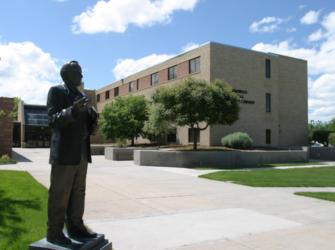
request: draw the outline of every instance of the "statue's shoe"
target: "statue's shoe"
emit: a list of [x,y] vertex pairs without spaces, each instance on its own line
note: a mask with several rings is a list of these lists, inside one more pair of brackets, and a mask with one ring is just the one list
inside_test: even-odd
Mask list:
[[79,225],[81,226],[70,226],[68,229],[68,235],[70,238],[77,239],[84,239],[82,238],[88,239],[92,239],[97,237],[97,233],[89,231],[84,225]]
[[60,233],[48,233],[47,236],[47,241],[53,244],[60,246],[66,247],[72,245],[72,241],[63,234],[63,232],[58,232]]

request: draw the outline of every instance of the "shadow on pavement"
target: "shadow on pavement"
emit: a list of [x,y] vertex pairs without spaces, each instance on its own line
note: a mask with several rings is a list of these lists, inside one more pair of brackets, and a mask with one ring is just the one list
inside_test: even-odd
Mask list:
[[12,153],[12,159],[13,159],[18,162],[32,162],[31,160],[18,153],[13,150]]

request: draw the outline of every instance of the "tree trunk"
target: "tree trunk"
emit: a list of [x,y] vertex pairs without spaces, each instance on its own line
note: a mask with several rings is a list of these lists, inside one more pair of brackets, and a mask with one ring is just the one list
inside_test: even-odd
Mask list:
[[131,142],[131,146],[134,146],[134,137],[132,137]]
[[196,128],[192,128],[193,130],[193,150],[197,150],[197,135],[196,131],[197,129]]

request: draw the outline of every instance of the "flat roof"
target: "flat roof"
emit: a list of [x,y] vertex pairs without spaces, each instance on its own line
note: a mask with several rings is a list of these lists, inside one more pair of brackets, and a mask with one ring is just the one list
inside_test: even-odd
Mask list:
[[[221,46],[229,47],[237,49],[244,50],[250,52],[258,53],[268,55],[266,56],[280,57],[291,58],[289,59],[299,60],[307,62],[306,60],[289,56],[274,53],[270,52],[264,52],[245,48],[226,44],[212,41],[209,41],[204,43],[193,49],[183,52],[180,53],[168,59],[156,64],[152,65],[151,66],[139,71],[132,74],[126,76],[125,78],[127,78],[135,75],[145,71],[151,68],[168,62],[191,52],[198,49],[208,45],[213,44]],[[124,78],[121,78],[111,83],[105,84],[103,87],[96,89],[96,93],[105,90],[107,87],[107,89],[113,85],[115,85],[115,87],[121,86],[124,82],[123,83]]]

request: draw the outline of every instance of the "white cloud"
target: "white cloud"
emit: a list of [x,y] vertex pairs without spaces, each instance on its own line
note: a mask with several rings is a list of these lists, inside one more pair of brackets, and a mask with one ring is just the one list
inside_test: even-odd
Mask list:
[[200,45],[200,44],[192,42],[187,43],[185,46],[182,47],[182,52],[186,52],[194,49],[199,47]]
[[162,62],[174,56],[175,55],[161,54],[159,55],[155,54],[151,54],[153,55],[146,56],[142,58],[138,59],[126,58],[128,59],[119,59],[116,66],[114,67],[113,71],[115,79],[120,79],[125,78],[125,77],[138,72],[154,65]]
[[158,23],[167,23],[171,21],[173,13],[180,10],[187,11],[192,11],[199,0],[155,0],[157,1],[149,0],[111,0],[107,1],[98,1],[95,6],[89,8],[84,12],[73,18],[73,22],[72,31],[77,34],[82,33],[92,34],[102,32],[126,32],[128,25],[132,24],[140,27],[151,26]]
[[300,48],[293,43],[292,41],[288,40],[277,43],[270,44],[260,43],[255,44],[252,49],[265,52],[269,52],[281,54],[308,60],[309,80],[309,120],[321,120],[326,121],[335,117],[335,36],[335,11],[326,16],[322,21],[322,25],[324,29],[322,36],[323,40],[319,47],[305,48]]
[[300,19],[300,21],[301,23],[306,25],[310,25],[318,22],[318,18],[319,18],[320,11],[316,11],[312,10],[308,12]]
[[16,43],[10,42],[12,43],[4,43],[0,44],[0,53],[1,57],[0,64],[0,96],[14,97],[17,96],[21,97],[25,102],[35,104],[46,104],[46,96],[49,88],[59,80],[59,71],[54,58],[52,58],[50,54],[45,52],[33,43],[29,42]]
[[298,7],[300,10],[306,8],[308,6],[304,5],[299,5]]
[[250,31],[252,32],[267,33],[271,33],[279,29],[279,25],[289,20],[289,18],[285,19],[284,19],[277,17],[266,17],[258,21],[256,21],[251,24],[249,28]]
[[308,36],[308,40],[312,42],[318,41],[322,39],[323,35],[323,33],[321,29],[318,29],[318,30],[314,32]]

